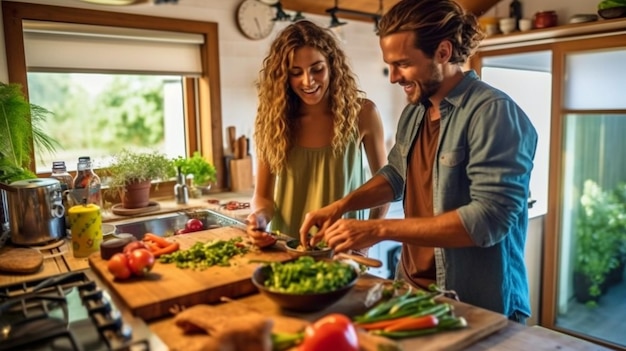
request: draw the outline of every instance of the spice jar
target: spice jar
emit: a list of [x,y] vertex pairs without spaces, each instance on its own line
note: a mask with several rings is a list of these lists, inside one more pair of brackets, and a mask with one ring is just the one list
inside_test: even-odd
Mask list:
[[558,22],[558,17],[555,11],[542,11],[536,13],[534,17],[534,28],[546,28],[550,27],[557,26]]

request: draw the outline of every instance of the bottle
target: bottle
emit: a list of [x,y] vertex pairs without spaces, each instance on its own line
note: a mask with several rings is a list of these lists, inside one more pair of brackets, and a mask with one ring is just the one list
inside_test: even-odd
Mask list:
[[77,172],[73,182],[72,199],[78,204],[83,203],[83,199],[86,199],[86,204],[94,204],[102,208],[101,181],[98,175],[93,171],[90,158],[89,156],[79,157],[79,161],[77,165]]
[[177,182],[174,188],[175,196],[177,204],[188,204],[189,192],[187,184],[186,186],[185,178],[178,166],[177,173]]
[[71,175],[67,171],[67,169],[64,161],[54,161],[53,163],[51,177],[59,180],[62,192],[64,192],[73,188],[73,179]]
[[515,26],[516,30],[519,30],[519,21],[522,17],[522,5],[520,1],[518,0],[513,0],[510,4],[510,8],[509,15],[510,18],[515,18]]
[[68,202],[68,195],[69,191],[73,188],[73,178],[68,172],[64,161],[54,161],[53,163],[51,177],[52,178],[59,180],[61,189],[62,197],[62,203],[65,209],[64,213],[65,221],[61,221],[63,226],[62,231],[64,234],[69,226],[69,219],[67,215],[69,208],[73,205]]

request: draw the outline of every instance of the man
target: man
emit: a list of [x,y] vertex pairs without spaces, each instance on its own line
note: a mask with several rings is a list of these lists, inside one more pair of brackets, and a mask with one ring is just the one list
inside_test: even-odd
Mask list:
[[[402,0],[385,14],[379,24],[380,44],[384,60],[390,67],[390,81],[403,87],[409,102],[399,119],[395,145],[388,156],[388,164],[369,181],[343,198],[319,210],[308,213],[300,229],[301,240],[305,240],[310,228],[314,225],[321,229],[311,240],[312,244],[323,239],[337,251],[367,247],[384,240],[395,240],[403,243],[402,258],[398,268],[399,276],[416,286],[423,288],[434,281],[442,288],[456,291],[462,301],[507,315],[510,319],[523,323],[530,314],[528,287],[524,258],[524,249],[528,217],[527,202],[530,176],[538,135],[525,113],[504,93],[480,81],[474,71],[463,72],[462,66],[477,47],[483,36],[473,15],[467,14],[452,0]],[[406,219],[361,221],[339,218],[347,211],[372,207],[403,198]]]

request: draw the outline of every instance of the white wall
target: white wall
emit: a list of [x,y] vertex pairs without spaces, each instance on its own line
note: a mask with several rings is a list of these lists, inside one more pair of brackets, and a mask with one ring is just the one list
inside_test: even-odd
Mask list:
[[[93,9],[163,17],[180,18],[192,20],[214,22],[218,23],[221,76],[222,114],[224,128],[231,125],[236,127],[239,135],[251,136],[256,109],[256,91],[254,85],[257,75],[272,39],[279,30],[289,23],[277,22],[272,35],[263,40],[256,41],[248,39],[239,32],[235,22],[235,13],[240,0],[179,0],[177,5],[168,4],[158,5],[145,4],[128,6],[109,6],[88,4],[77,0],[13,0],[20,2]],[[403,92],[399,86],[392,86],[382,72],[385,66],[382,60],[377,37],[373,31],[373,24],[346,20],[349,24],[342,27],[345,39],[344,46],[360,82],[361,88],[377,104],[384,121],[386,138],[391,144],[394,134],[396,121],[403,106],[395,104],[394,95],[398,95],[403,99]],[[4,82],[8,81],[4,40],[3,32],[0,36],[0,81]],[[328,26],[329,17],[308,15],[307,18],[323,26]]]
[[[286,23],[278,23],[269,38],[258,41],[249,40],[238,31],[235,21],[235,12],[240,0],[180,0],[177,5],[166,4],[156,5],[147,4],[127,6],[109,6],[88,4],[77,0],[13,0],[20,2],[84,8],[156,16],[215,22],[219,25],[222,106],[223,126],[235,125],[239,134],[251,135],[256,111],[256,94],[254,83],[261,64],[272,38]],[[392,145],[397,120],[405,102],[405,97],[399,86],[390,84],[382,72],[385,66],[382,60],[377,38],[370,23],[346,20],[349,24],[342,27],[345,49],[359,78],[361,87],[378,106],[384,122],[385,136],[388,146]],[[550,5],[546,5],[546,0],[522,0],[524,17],[531,17],[536,11],[552,9],[558,11],[560,23],[565,23],[570,16],[577,13],[595,13],[598,0],[582,0],[574,1],[566,0],[550,1]],[[0,36],[0,81],[7,82],[8,76],[3,32]],[[509,0],[503,0],[484,15],[503,17],[508,16]],[[328,17],[322,16],[306,15],[310,19],[325,26],[328,22]]]

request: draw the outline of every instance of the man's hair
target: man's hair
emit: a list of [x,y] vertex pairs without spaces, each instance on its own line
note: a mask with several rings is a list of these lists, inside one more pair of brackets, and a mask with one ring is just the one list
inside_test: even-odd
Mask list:
[[432,58],[439,44],[445,39],[452,43],[453,51],[449,63],[458,64],[465,63],[477,48],[484,35],[478,24],[477,18],[473,14],[465,12],[454,0],[401,0],[386,13],[379,22],[378,34],[381,38],[399,32],[411,31],[415,33],[415,41],[414,46],[425,53],[428,57]]

